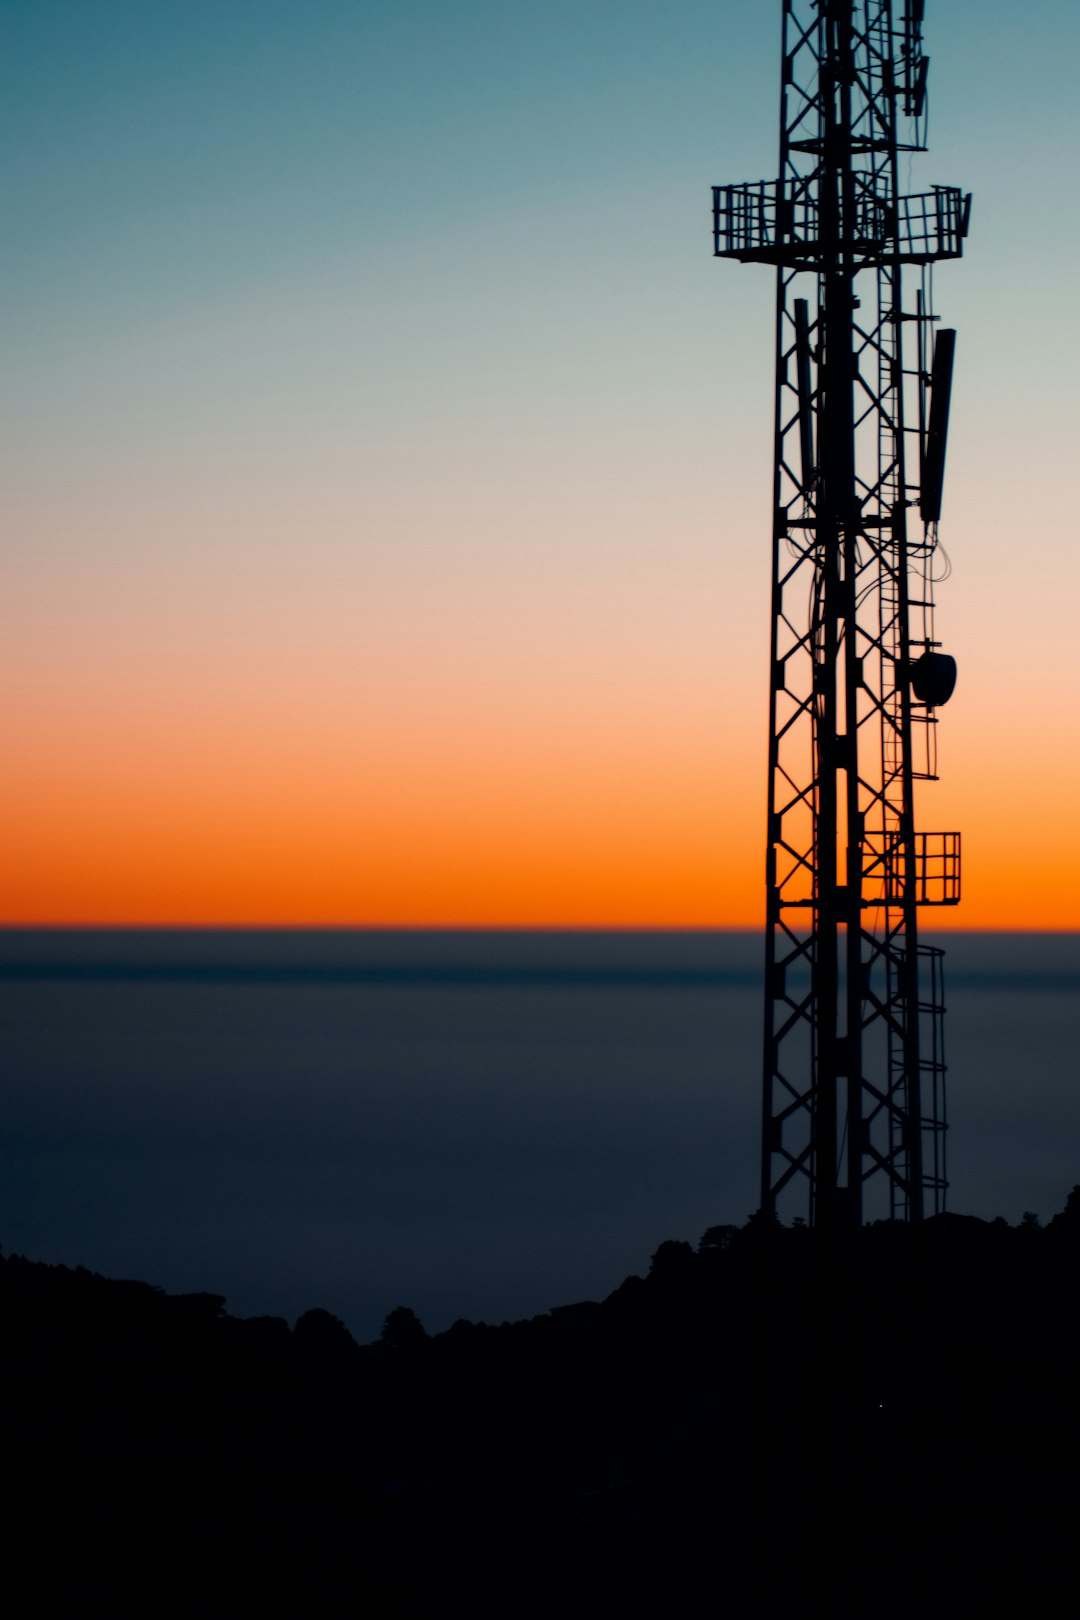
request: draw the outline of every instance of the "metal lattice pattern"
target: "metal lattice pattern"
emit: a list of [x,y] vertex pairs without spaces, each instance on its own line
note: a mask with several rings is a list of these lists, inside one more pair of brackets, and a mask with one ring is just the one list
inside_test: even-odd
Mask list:
[[[917,906],[955,903],[959,896],[959,834],[915,833],[913,783],[936,775],[936,713],[911,692],[912,647],[932,648],[935,527],[908,535],[926,429],[927,364],[934,318],[923,288],[911,309],[904,305],[903,268],[960,254],[970,202],[951,186],[903,197],[897,188],[898,155],[921,148],[925,74],[919,8],[879,0],[783,0],[783,93],[779,178],[772,182],[714,188],[715,252],[777,265],[776,390],[762,1208],[771,1213],[789,1187],[805,1187],[811,1220],[828,1223],[886,1214],[916,1219],[945,1197],[942,954],[918,942]],[[914,335],[915,365],[904,363]]]
[[[868,265],[899,259],[903,263],[920,263],[961,256],[966,212],[965,198],[959,188],[938,186],[929,193],[895,198],[877,191],[874,177],[854,176],[851,218],[843,226],[842,246]],[[717,255],[737,258],[744,262],[790,263],[794,254],[804,261],[806,269],[817,266],[823,243],[816,199],[801,188],[783,187],[776,180],[714,187],[714,250]]]

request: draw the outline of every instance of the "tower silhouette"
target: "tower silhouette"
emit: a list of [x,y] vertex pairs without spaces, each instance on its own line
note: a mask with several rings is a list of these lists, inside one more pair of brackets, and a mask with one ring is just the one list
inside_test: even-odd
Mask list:
[[918,1221],[946,1197],[943,952],[918,940],[919,908],[956,904],[960,896],[960,834],[915,830],[914,784],[937,778],[937,712],[952,692],[957,670],[935,637],[934,588],[948,568],[938,536],[955,340],[933,311],[933,264],[962,254],[971,197],[948,185],[908,196],[898,186],[900,158],[925,149],[928,61],[922,46],[923,0],[782,0],[782,76],[779,179],[713,188],[715,255],[777,266],[772,612],[761,1207],[767,1216],[802,1187],[811,1224],[839,1229],[873,1215]]

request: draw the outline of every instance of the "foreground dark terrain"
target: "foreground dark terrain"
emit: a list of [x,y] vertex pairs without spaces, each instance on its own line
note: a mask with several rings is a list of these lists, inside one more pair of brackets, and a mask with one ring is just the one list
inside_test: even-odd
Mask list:
[[35,1609],[249,1613],[265,1605],[364,1616],[842,1615],[942,1620],[985,1612],[1069,1613],[1080,1497],[1079,1187],[1047,1228],[947,1215],[916,1229],[878,1223],[828,1250],[805,1228],[713,1228],[698,1246],[662,1243],[645,1278],[630,1277],[607,1299],[496,1327],[463,1322],[431,1339],[408,1309],[392,1312],[380,1343],[360,1347],[332,1315],[234,1320],[218,1295],[170,1296],[151,1286],[9,1256],[1,1262],[8,1578],[32,1583]]

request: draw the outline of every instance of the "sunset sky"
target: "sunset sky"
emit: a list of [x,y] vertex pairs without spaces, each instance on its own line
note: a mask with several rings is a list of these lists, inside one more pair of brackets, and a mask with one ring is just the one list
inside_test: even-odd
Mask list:
[[[776,174],[780,0],[154,0],[0,0],[3,573],[0,642],[3,713],[2,911],[10,924],[752,926],[763,916],[773,276],[711,259],[710,184]],[[1077,521],[1078,7],[1075,0],[927,0],[931,150],[912,164],[911,190],[952,182],[975,193],[967,258],[936,273],[938,311],[959,335],[942,537],[955,571],[939,593],[939,631],[961,674],[941,727],[942,782],[923,787],[920,824],[964,832],[966,900],[938,926],[1076,928],[1080,914],[1080,752],[1076,708],[1080,557]]]

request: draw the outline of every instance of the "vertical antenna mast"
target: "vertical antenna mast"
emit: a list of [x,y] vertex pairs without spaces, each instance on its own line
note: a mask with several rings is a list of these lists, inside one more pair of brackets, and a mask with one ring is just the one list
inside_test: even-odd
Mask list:
[[[767,1216],[801,1186],[812,1225],[835,1227],[885,1215],[915,1221],[945,1205],[942,951],[918,942],[918,907],[956,904],[960,895],[960,834],[915,831],[914,782],[936,778],[936,711],[952,692],[956,668],[934,638],[933,587],[942,570],[937,538],[955,333],[938,330],[930,304],[928,266],[961,255],[971,201],[953,186],[902,196],[898,183],[899,155],[924,150],[927,66],[922,47],[923,0],[784,0],[779,180],[713,188],[715,255],[777,266],[776,385],[763,1113],[761,1207]],[[918,289],[905,308],[904,271]]]

